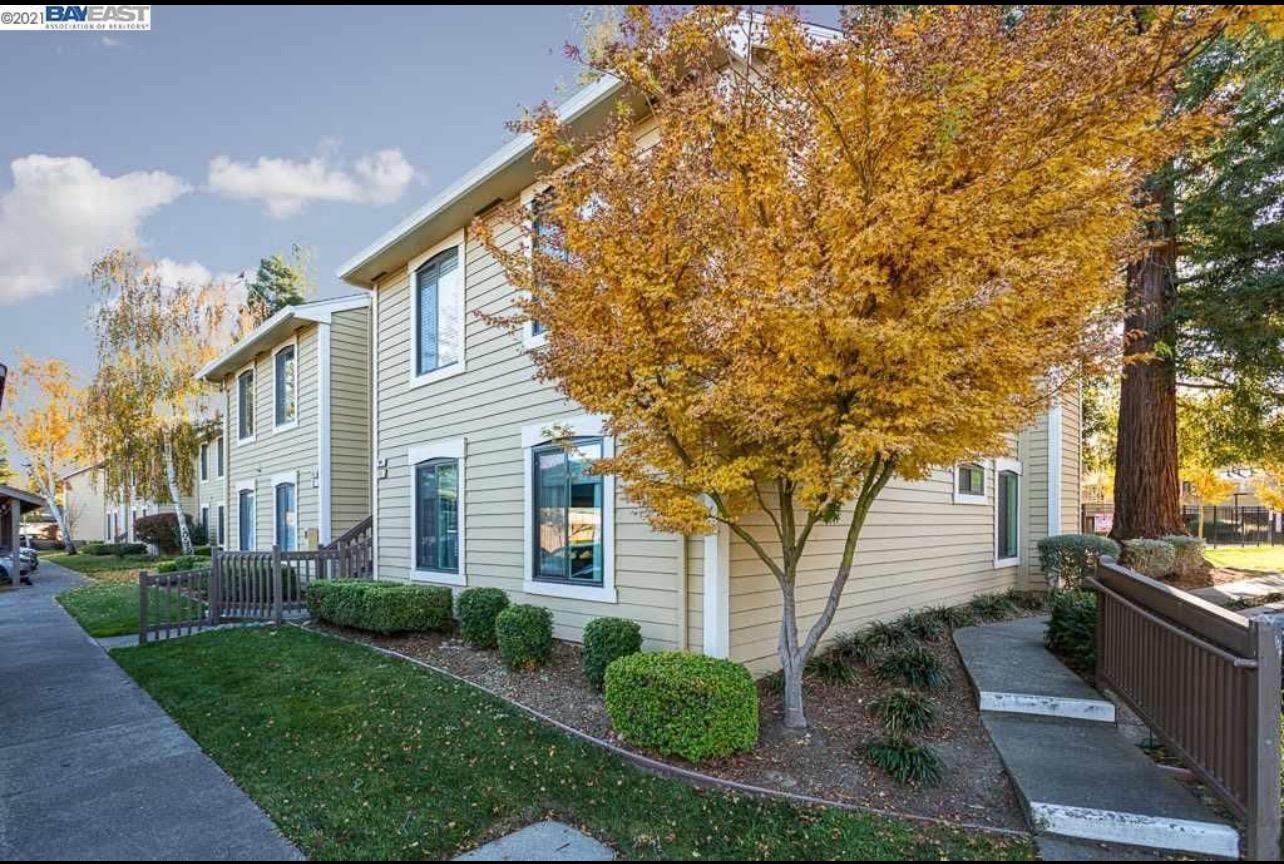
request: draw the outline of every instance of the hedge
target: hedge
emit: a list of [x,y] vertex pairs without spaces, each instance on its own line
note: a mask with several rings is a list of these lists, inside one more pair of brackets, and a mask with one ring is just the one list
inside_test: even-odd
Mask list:
[[592,620],[585,625],[583,632],[582,664],[585,676],[592,686],[599,691],[604,687],[606,669],[615,659],[641,652],[642,638],[638,623],[626,619],[607,617]]
[[1095,633],[1097,613],[1096,594],[1089,591],[1053,592],[1050,601],[1050,618],[1046,633],[1046,643],[1050,650],[1064,658],[1071,667],[1082,673],[1091,673],[1095,668]]
[[1211,566],[1204,560],[1205,543],[1201,538],[1185,535],[1168,535],[1160,539],[1173,547],[1175,555],[1173,572],[1181,579],[1190,579],[1203,576]]
[[79,551],[83,554],[94,556],[104,556],[113,555],[119,557],[146,554],[148,548],[142,543],[119,543],[91,542],[80,545]]
[[1118,558],[1121,552],[1120,547],[1114,540],[1093,534],[1062,534],[1044,538],[1038,541],[1040,567],[1053,588],[1074,590],[1080,587],[1084,580],[1095,572],[1099,558],[1105,556]]
[[510,603],[504,591],[496,588],[470,588],[461,592],[458,601],[458,613],[460,625],[460,633],[465,643],[474,648],[495,648],[497,644],[495,628],[496,618]]
[[1173,545],[1163,540],[1138,538],[1123,541],[1123,551],[1120,557],[1120,563],[1152,579],[1163,579],[1174,571],[1176,560],[1176,551]]
[[307,590],[307,599],[310,610],[315,617],[333,624],[384,634],[414,631],[438,631],[447,629],[451,624],[452,591],[446,586],[417,586],[365,580],[323,580],[312,583]]
[[607,668],[605,680],[605,706],[615,731],[628,743],[666,755],[676,755],[693,762],[752,749],[758,738],[758,695],[753,679],[746,668],[732,661],[683,652],[637,653],[615,660]]
[[552,653],[552,627],[553,619],[551,611],[545,607],[525,604],[518,604],[503,609],[495,619],[495,635],[500,656],[508,667],[515,670],[528,670],[544,664]]
[[159,563],[156,568],[156,572],[160,573],[183,572],[210,568],[210,560],[197,555],[181,555],[171,561]]

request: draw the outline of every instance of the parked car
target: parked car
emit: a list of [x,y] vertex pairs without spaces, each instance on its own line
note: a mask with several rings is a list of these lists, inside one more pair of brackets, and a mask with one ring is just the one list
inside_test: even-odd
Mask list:
[[30,572],[34,572],[38,570],[39,564],[39,557],[37,549],[34,547],[32,538],[28,536],[22,536],[20,544],[20,558],[24,565],[29,566]]
[[[12,577],[9,571],[9,564],[11,552],[7,545],[2,545],[0,549],[0,583],[12,583]],[[20,578],[25,581],[34,569],[33,565],[25,550],[20,547],[19,559],[20,563]]]

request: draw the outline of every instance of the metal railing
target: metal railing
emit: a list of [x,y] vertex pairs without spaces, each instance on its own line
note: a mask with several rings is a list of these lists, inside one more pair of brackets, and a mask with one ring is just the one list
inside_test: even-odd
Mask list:
[[1261,619],[1250,620],[1116,564],[1111,558],[1103,558],[1091,583],[1097,594],[1097,686],[1111,691],[1139,716],[1159,739],[1246,824],[1250,860],[1279,860],[1281,663],[1279,638],[1273,625]]

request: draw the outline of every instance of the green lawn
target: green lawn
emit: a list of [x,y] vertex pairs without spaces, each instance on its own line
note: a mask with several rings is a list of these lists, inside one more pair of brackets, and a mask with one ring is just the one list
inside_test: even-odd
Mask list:
[[948,858],[1030,860],[1034,850],[1025,840],[824,808],[812,808],[694,788],[684,783],[653,776],[591,745],[582,743],[471,687],[369,649],[294,628],[214,631],[182,639],[113,651],[113,656],[272,817],[281,830],[313,859],[441,859],[529,822],[555,815],[614,845],[624,858],[935,860]]
[[127,577],[136,580],[137,571],[144,569],[153,570],[158,563],[171,560],[173,556],[134,555],[122,556],[106,555],[98,556],[82,554],[70,555],[64,552],[40,552],[40,560],[52,562],[84,574],[122,581]]
[[1264,572],[1284,572],[1284,544],[1274,546],[1248,546],[1242,547],[1234,546],[1208,547],[1205,551],[1205,557],[1216,566],[1240,570]]
[[[111,582],[87,585],[59,593],[55,599],[76,619],[89,635],[97,638],[133,634],[137,634],[139,618],[139,589],[137,583],[121,582]],[[158,589],[152,588],[149,597],[149,621],[160,624],[162,605],[165,601]],[[198,602],[184,598],[174,598],[169,602],[182,603],[183,618],[194,617],[198,609]]]

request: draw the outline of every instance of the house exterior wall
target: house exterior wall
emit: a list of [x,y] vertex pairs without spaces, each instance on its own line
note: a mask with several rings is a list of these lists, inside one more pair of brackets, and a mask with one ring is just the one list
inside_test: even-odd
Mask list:
[[361,308],[336,313],[332,316],[330,347],[330,376],[331,402],[329,423],[331,431],[330,463],[331,467],[331,539],[369,517],[371,510],[371,404],[370,309]]
[[63,503],[65,511],[73,516],[72,534],[76,542],[107,539],[106,516],[108,509],[101,469],[90,468],[65,477],[63,483]]
[[[315,544],[319,529],[318,490],[319,467],[318,324],[306,323],[291,336],[263,347],[252,362],[224,378],[224,414],[229,456],[227,494],[229,525],[227,548],[239,550],[241,533],[238,494],[242,484],[251,484],[255,492],[255,549],[271,549],[275,533],[275,478],[290,476],[295,484],[298,547],[303,550]],[[297,413],[294,425],[274,427],[274,351],[297,339]],[[239,437],[240,421],[236,377],[251,366],[254,371],[254,434],[243,441]]]
[[[199,452],[194,475],[196,479],[196,511],[192,514],[194,522],[200,522],[203,513],[208,507],[208,543],[213,544],[221,543],[218,536],[219,508],[223,508],[223,521],[224,533],[221,542],[225,547],[230,525],[230,513],[227,508],[227,475],[228,455],[227,438],[220,433],[209,438],[206,443],[208,456],[206,474],[202,478]],[[218,453],[221,446],[223,455],[222,466],[220,471]]]

